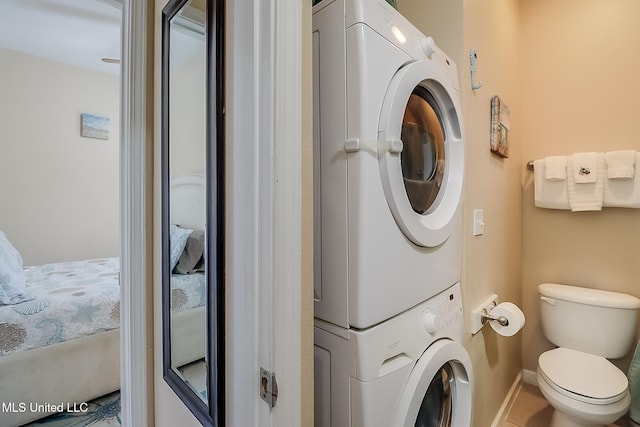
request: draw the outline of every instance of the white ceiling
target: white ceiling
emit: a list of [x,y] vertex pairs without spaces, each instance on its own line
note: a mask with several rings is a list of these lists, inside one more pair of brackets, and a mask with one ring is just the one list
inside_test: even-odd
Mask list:
[[120,58],[121,1],[117,0],[0,0],[0,47],[23,52],[57,61],[118,75],[120,68],[118,64],[109,64],[102,62],[101,58]]

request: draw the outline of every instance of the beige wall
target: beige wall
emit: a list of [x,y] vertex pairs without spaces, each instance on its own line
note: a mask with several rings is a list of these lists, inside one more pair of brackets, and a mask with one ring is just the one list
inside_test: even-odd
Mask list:
[[[464,254],[463,281],[467,319],[471,311],[492,293],[496,293],[500,301],[509,301],[522,306],[521,269],[521,188],[522,138],[519,75],[519,2],[512,0],[464,0],[464,63],[461,71],[466,139],[466,166],[464,210]],[[490,426],[506,395],[521,369],[522,345],[522,332],[510,338],[500,336],[487,326],[481,332],[469,338],[467,344],[475,370],[475,383],[474,426]],[[490,131],[490,102],[493,95],[499,95],[511,110],[510,158],[504,160],[492,154],[489,149]],[[470,91],[469,52],[472,48],[478,51],[476,82],[483,81],[483,86],[479,90]],[[472,236],[473,209],[484,209],[485,233],[481,236]]]
[[[640,42],[640,29],[636,23],[640,12],[640,3],[635,0],[614,0],[605,2],[598,0],[522,0],[522,23],[522,82],[522,136],[523,144],[522,170],[527,160],[586,151],[603,152],[622,149],[640,150],[640,88],[638,46]],[[602,212],[575,213],[535,208],[533,204],[532,172],[525,172],[523,198],[523,295],[527,324],[524,331],[524,369],[536,370],[538,354],[552,347],[541,332],[536,285],[543,282],[556,282],[630,293],[640,298],[640,261],[640,211],[606,207]],[[628,359],[617,363],[626,371]]]
[[170,110],[171,122],[169,139],[170,159],[170,169],[171,179],[185,174],[205,173],[206,165],[205,135],[206,127],[206,67],[205,62],[206,56],[205,39],[192,42],[197,45],[201,43],[201,50],[192,52],[193,57],[180,66],[171,67],[170,100]]
[[[475,377],[473,426],[487,426],[491,424],[521,368],[521,334],[508,338],[498,336],[488,326],[475,336],[470,335],[469,312],[492,293],[498,294],[500,301],[510,301],[521,306],[521,202],[520,172],[522,149],[518,55],[518,39],[519,3],[515,1],[436,1],[398,0],[399,10],[427,35],[433,36],[436,42],[458,64],[464,117],[466,159],[463,228],[464,237],[463,290],[466,338],[465,345],[471,356]],[[497,93],[511,108],[512,135],[509,159],[501,159],[491,154],[489,149],[490,99]],[[469,51],[472,47],[479,51],[477,80],[482,80],[485,86],[474,92],[470,88]],[[472,236],[472,213],[474,209],[483,209],[485,217],[485,235]]]
[[[21,253],[26,265],[112,256],[119,255],[119,80],[117,76],[84,69],[0,48],[2,75],[0,82],[0,189],[0,227]],[[90,113],[110,117],[110,140],[100,140],[80,137],[80,113]]]
[[433,37],[436,44],[439,47],[458,65],[459,71],[462,67],[463,51],[463,0],[457,0],[441,1],[437,0],[396,0],[398,10],[414,25],[427,36]]

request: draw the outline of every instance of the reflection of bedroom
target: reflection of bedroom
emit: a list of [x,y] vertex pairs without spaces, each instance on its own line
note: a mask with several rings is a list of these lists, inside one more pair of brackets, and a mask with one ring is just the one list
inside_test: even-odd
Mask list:
[[[3,427],[23,425],[58,409],[59,404],[84,409],[90,400],[116,391],[120,388],[119,347],[120,308],[119,265],[119,112],[120,96],[119,65],[111,65],[112,72],[99,71],[7,47],[5,42],[0,50],[3,77],[0,81],[0,122],[2,149],[0,160],[0,306],[0,423]],[[81,114],[89,114],[109,118],[107,140],[81,136]],[[119,399],[113,398],[108,403],[119,407]],[[47,35],[43,30],[41,43],[45,46]],[[120,17],[116,8],[113,15]]]
[[205,79],[205,65],[204,35],[193,31],[173,31],[171,58],[170,111],[171,120],[170,133],[170,172],[172,178],[188,174],[203,174],[205,170],[205,121],[206,93],[204,85]]
[[[205,178],[207,153],[205,149],[206,113],[206,54],[205,50],[204,5],[197,2],[190,2],[185,4],[170,23],[170,50],[168,65],[168,99],[169,131],[167,143],[169,151],[168,166],[169,234],[172,275],[162,284],[165,291],[169,290],[170,312],[167,319],[172,373],[194,393],[196,398],[208,404],[206,348],[207,339],[205,302],[207,298],[204,253],[204,235],[206,211],[206,199]],[[180,245],[184,240],[184,250]]]

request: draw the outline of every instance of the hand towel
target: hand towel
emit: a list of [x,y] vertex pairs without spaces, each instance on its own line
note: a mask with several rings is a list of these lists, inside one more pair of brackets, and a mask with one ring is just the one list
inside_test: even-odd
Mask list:
[[566,180],[566,176],[567,156],[549,156],[544,158],[544,168],[545,172],[544,176],[546,180],[555,181],[562,181]]
[[[567,185],[569,202],[571,211],[599,211],[602,209],[604,197],[604,155],[601,153],[591,153],[595,159],[594,165],[590,167],[590,163],[570,161],[567,162]],[[576,183],[575,177],[580,175],[574,170],[575,164],[581,164],[580,168],[588,168],[595,181],[592,183]]]
[[[640,208],[640,173],[635,173],[633,179],[604,179],[604,207]],[[634,154],[636,158],[635,163],[636,165],[640,164],[640,152]]]
[[599,153],[591,152],[586,153],[577,153],[572,155],[570,161],[573,167],[573,176],[575,184],[596,183],[597,175],[596,171],[598,166]]
[[534,160],[534,198],[535,206],[540,208],[555,209],[570,209],[568,197],[567,186],[566,180],[562,181],[557,180],[555,181],[545,179],[546,173],[546,159]]
[[632,179],[635,173],[636,155],[636,150],[624,150],[605,153],[605,158],[607,169],[607,175],[608,179]]

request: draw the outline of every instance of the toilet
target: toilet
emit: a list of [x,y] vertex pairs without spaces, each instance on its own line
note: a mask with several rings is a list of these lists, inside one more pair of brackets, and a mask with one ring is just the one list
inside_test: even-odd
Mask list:
[[557,284],[546,283],[539,285],[542,327],[545,336],[558,347],[541,354],[538,361],[537,379],[541,392],[554,409],[550,427],[605,426],[617,420],[627,412],[631,401],[626,375],[608,360],[622,357],[628,354],[634,344],[636,323],[640,300],[634,296],[618,293]]

